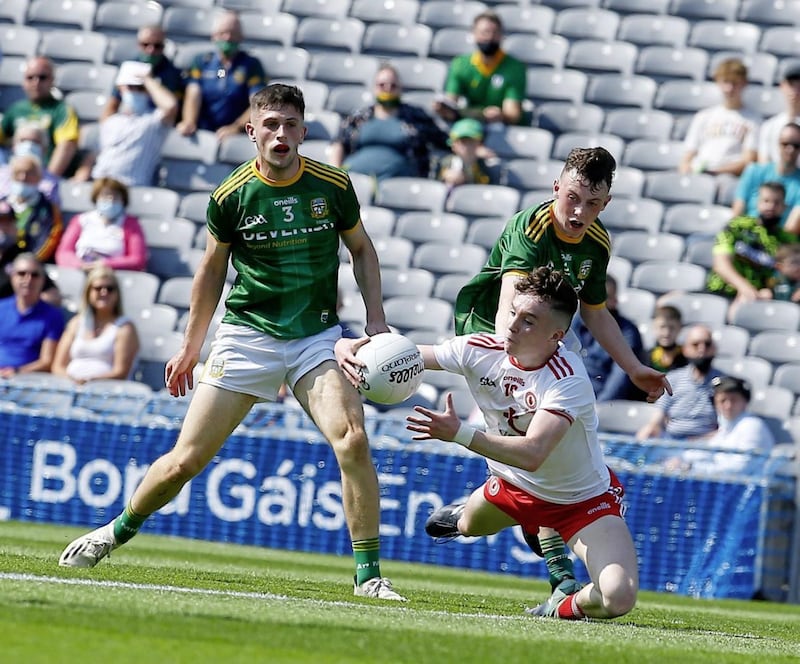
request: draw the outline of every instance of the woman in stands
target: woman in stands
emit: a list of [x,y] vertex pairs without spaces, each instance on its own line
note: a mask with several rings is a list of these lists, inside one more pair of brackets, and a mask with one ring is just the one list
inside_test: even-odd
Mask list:
[[104,265],[114,269],[145,270],[147,257],[145,237],[138,218],[125,212],[129,199],[128,188],[122,183],[112,178],[100,178],[94,182],[90,197],[96,208],[73,216],[57,248],[55,257],[57,265],[82,269],[88,272],[97,266]]
[[70,320],[58,344],[52,366],[52,373],[70,378],[79,384],[98,379],[127,379],[131,375],[139,348],[139,339],[133,322],[124,315],[119,284],[112,268],[100,265],[91,270],[86,279],[80,312]]

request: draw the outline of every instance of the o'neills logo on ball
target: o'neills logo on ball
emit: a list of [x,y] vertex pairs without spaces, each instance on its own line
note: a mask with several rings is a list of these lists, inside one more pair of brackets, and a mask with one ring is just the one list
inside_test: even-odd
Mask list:
[[396,359],[381,366],[380,371],[387,372],[401,366],[404,366],[412,362],[416,362],[420,359],[420,355],[417,351],[406,356]]

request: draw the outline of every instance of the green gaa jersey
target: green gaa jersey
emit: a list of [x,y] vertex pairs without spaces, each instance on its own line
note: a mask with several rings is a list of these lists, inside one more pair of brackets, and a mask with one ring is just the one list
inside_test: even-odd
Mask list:
[[536,267],[546,266],[563,271],[578,292],[581,301],[589,305],[602,305],[606,299],[606,273],[610,255],[610,237],[599,219],[590,225],[581,239],[569,238],[559,232],[554,222],[551,200],[538,205],[519,212],[510,219],[491,251],[485,265],[459,292],[455,305],[455,330],[458,335],[479,332],[494,332],[503,274],[510,272],[526,274]]
[[360,222],[359,204],[349,176],[342,170],[301,156],[299,173],[289,180],[277,182],[267,181],[257,169],[255,159],[240,165],[212,192],[207,211],[207,227],[219,242],[231,245],[231,261],[238,274],[226,302],[227,309],[222,322],[248,326],[280,339],[296,339],[310,336],[339,323],[336,313],[339,259],[339,233],[353,229]]

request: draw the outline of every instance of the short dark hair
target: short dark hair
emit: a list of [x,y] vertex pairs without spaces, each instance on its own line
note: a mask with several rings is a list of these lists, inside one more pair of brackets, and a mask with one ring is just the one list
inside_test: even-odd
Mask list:
[[759,190],[764,189],[771,191],[776,194],[780,194],[782,199],[785,201],[786,195],[786,189],[785,185],[781,182],[777,181],[766,181],[759,186]]
[[681,310],[672,305],[661,305],[656,308],[654,312],[653,318],[662,318],[682,324],[683,323]]
[[609,151],[602,147],[583,148],[577,147],[570,150],[561,173],[562,175],[574,170],[579,178],[586,181],[592,190],[598,189],[601,184],[605,184],[610,191],[616,168],[616,161]]
[[102,189],[108,189],[120,196],[124,207],[127,207],[129,203],[129,189],[125,184],[111,177],[102,177],[94,181],[91,188],[90,199],[93,203],[96,203]]
[[273,109],[288,106],[294,107],[303,117],[305,110],[305,104],[302,91],[298,87],[280,83],[275,83],[266,86],[260,90],[252,97],[250,105],[250,111],[256,111],[266,109]]
[[749,402],[751,398],[751,389],[748,382],[740,378],[732,376],[718,376],[713,378],[711,383],[714,396],[719,393],[739,393]]
[[518,294],[530,294],[549,304],[553,311],[562,313],[568,318],[567,326],[578,309],[578,294],[562,272],[546,266],[541,266],[536,268],[516,283],[515,289]]
[[485,10],[477,14],[474,18],[472,22],[472,27],[474,28],[480,20],[487,20],[493,23],[503,32],[504,27],[500,15],[493,11],[489,10]]

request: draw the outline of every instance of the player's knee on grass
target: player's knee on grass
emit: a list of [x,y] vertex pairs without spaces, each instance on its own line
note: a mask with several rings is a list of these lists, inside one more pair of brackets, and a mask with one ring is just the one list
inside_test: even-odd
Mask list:
[[626,614],[634,608],[637,597],[637,585],[634,579],[627,575],[615,575],[606,578],[601,580],[597,587],[602,597],[602,605],[609,618],[615,618]]

